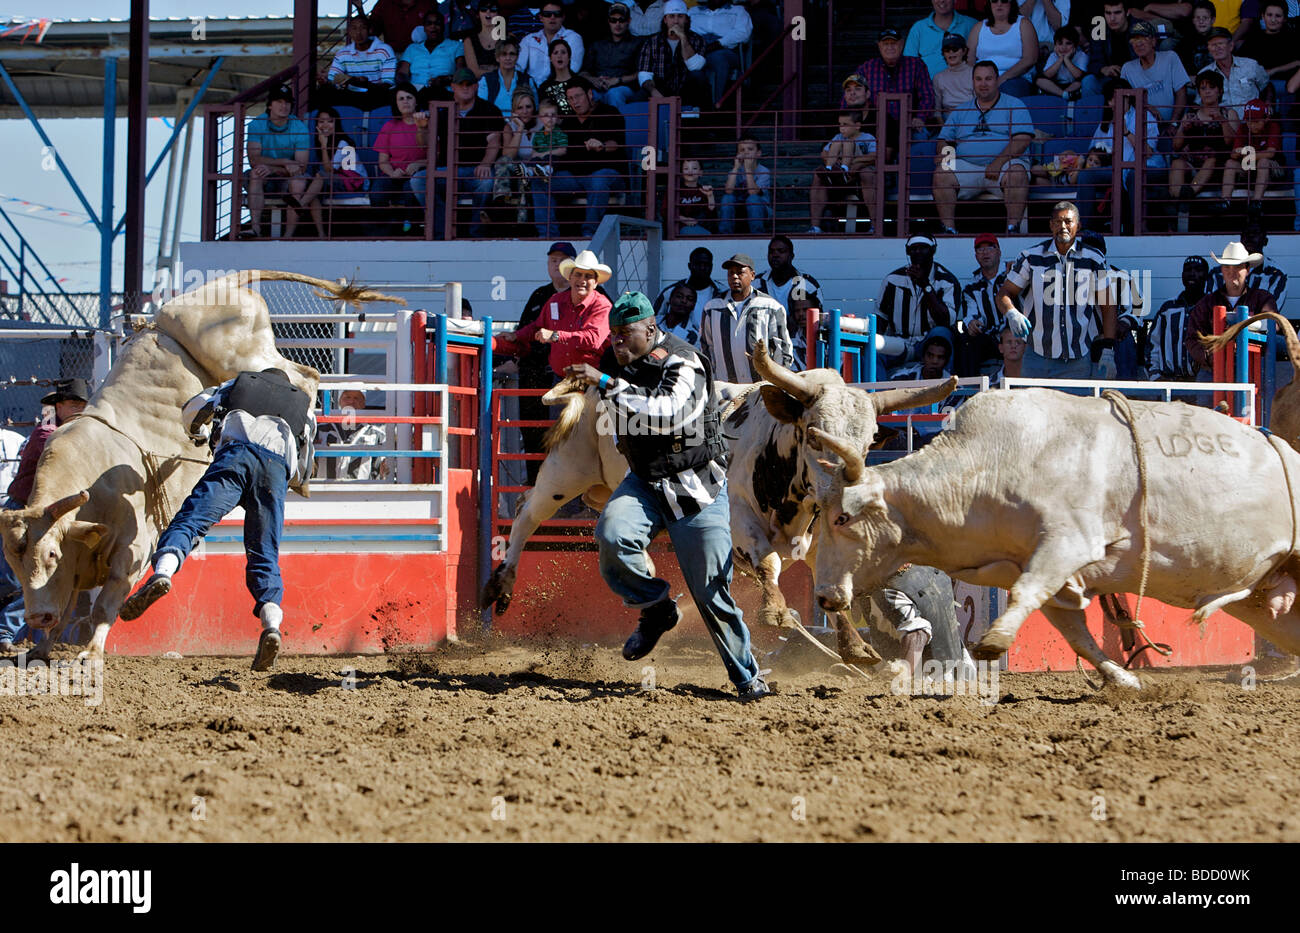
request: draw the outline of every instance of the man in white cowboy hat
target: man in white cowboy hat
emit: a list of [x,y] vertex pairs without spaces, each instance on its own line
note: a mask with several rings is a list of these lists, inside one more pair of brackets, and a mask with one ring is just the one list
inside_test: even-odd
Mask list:
[[1221,305],[1231,311],[1244,306],[1251,315],[1264,311],[1277,311],[1273,295],[1261,289],[1247,287],[1251,269],[1263,261],[1262,253],[1250,252],[1240,241],[1229,242],[1221,257],[1211,253],[1212,261],[1218,265],[1223,283],[1199,301],[1191,310],[1188,316],[1184,341],[1197,381],[1208,382],[1213,381],[1213,364],[1199,340],[1200,335],[1213,335],[1213,308]]
[[609,322],[610,300],[597,291],[597,286],[609,280],[613,270],[601,263],[592,250],[583,250],[574,258],[561,260],[558,273],[570,282],[568,289],[553,296],[545,305],[536,319],[513,332],[494,337],[492,351],[515,356],[527,355],[531,341],[550,345],[549,361],[551,372],[560,376],[568,366],[579,363],[596,364],[609,343]]

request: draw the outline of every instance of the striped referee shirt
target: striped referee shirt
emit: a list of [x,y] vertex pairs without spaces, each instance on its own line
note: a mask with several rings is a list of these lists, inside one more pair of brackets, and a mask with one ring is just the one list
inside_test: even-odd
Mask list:
[[807,338],[805,330],[793,327],[790,318],[790,304],[789,297],[798,286],[802,288],[804,298],[819,295],[820,283],[811,275],[797,270],[783,285],[777,285],[772,279],[772,273],[770,269],[755,280],[753,284],[754,288],[769,295],[787,310],[787,328],[790,332],[794,355],[793,364],[789,367],[796,372],[804,371],[807,367]]
[[[900,267],[885,277],[878,301],[876,314],[884,321],[888,333],[903,338],[910,348],[919,343],[932,328],[945,323],[932,319],[922,302],[924,294],[907,274],[907,267]],[[957,278],[945,267],[936,262],[931,265],[929,283],[947,308],[949,315],[948,326],[954,325],[961,318],[962,300],[962,288]]]
[[[1287,274],[1268,262],[1267,258],[1248,274],[1246,289],[1260,289],[1267,292],[1273,296],[1278,312],[1286,316],[1284,308],[1286,300]],[[1223,290],[1223,281],[1221,268],[1216,267],[1212,273],[1209,287],[1210,291]]]
[[748,383],[762,381],[753,369],[749,355],[760,341],[765,341],[770,359],[789,368],[794,360],[793,346],[787,327],[785,307],[757,289],[751,288],[750,294],[738,303],[727,294],[709,301],[704,308],[701,327],[701,350],[712,365],[715,378],[722,381]]
[[[636,386],[621,378],[612,378],[598,393],[612,408],[616,431],[622,432],[630,426],[639,434],[690,434],[705,413],[710,402],[706,369],[698,354],[674,350],[664,362],[660,384],[650,388]],[[676,519],[696,514],[712,503],[724,487],[726,480],[726,462],[712,459],[703,464],[657,480],[645,480],[655,491],[666,510]],[[662,333],[656,342],[663,343]]]
[[975,269],[972,281],[963,288],[961,294],[963,310],[961,319],[967,326],[978,321],[983,328],[983,333],[991,335],[996,339],[1003,326],[1002,317],[996,306],[996,296],[1006,278],[1005,273],[999,273],[992,279],[986,278],[981,269]]
[[[1110,300],[1116,306],[1117,323],[1127,321],[1131,333],[1135,333],[1140,329],[1142,320],[1147,315],[1147,300],[1140,290],[1137,281],[1128,273],[1110,264],[1108,267],[1110,276]],[[1100,308],[1093,308],[1099,334],[1101,329]]]
[[1073,360],[1089,355],[1092,341],[1100,332],[1099,305],[1108,298],[1109,270],[1103,254],[1076,239],[1064,256],[1059,253],[1053,239],[1049,238],[1022,251],[1005,280],[1021,289],[1020,300],[1021,309],[1032,325],[1028,349],[1045,358],[1059,360]]
[[[339,75],[364,78],[373,83],[394,84],[397,58],[392,48],[382,41],[372,38],[369,47],[363,51],[357,49],[354,43],[349,43],[336,53],[327,74],[327,78],[332,81]],[[349,91],[364,92],[369,89],[348,87]]]
[[1192,381],[1194,377],[1191,364],[1185,346],[1185,331],[1190,309],[1195,302],[1189,302],[1181,295],[1164,303],[1155,314],[1148,338],[1148,356],[1146,366],[1150,380],[1161,379],[1168,381]]

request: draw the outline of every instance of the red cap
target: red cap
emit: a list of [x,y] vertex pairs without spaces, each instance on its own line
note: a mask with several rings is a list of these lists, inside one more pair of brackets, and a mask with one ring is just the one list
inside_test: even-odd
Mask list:
[[1245,105],[1243,113],[1244,119],[1251,120],[1266,119],[1269,115],[1269,108],[1267,103],[1261,99],[1256,98],[1250,101]]
[[974,238],[974,247],[978,248],[982,246],[1000,246],[997,236],[991,233],[981,233]]

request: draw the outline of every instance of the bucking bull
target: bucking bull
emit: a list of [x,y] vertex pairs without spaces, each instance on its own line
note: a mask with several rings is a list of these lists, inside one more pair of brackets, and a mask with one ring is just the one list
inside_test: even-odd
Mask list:
[[362,289],[286,272],[246,271],[217,280],[172,299],[156,312],[154,324],[132,337],[83,412],[53,434],[38,463],[32,493],[24,510],[0,512],[4,554],[22,586],[27,623],[37,629],[54,631],[40,646],[43,653],[71,621],[79,592],[102,586],[90,612],[93,634],[83,658],[102,656],[107,636],[120,607],[151,555],[156,541],[211,460],[207,447],[194,448],[181,424],[180,407],[202,389],[234,377],[238,372],[274,366],[283,369],[293,383],[314,396],[320,378],[316,370],[287,360],[276,351],[266,302],[246,285],[261,281],[291,281],[317,286],[322,297],[350,301],[397,300]]
[[[830,489],[829,476],[839,468],[824,459],[826,453],[805,443],[809,428],[819,427],[867,449],[877,437],[877,415],[940,401],[953,391],[955,379],[936,386],[868,393],[848,386],[837,372],[824,368],[797,374],[771,361],[761,342],[753,355],[755,369],[769,383],[758,386],[717,385],[724,409],[723,431],[730,439],[731,454],[728,475],[734,553],[738,567],[758,580],[763,596],[757,619],[764,624],[801,628],[799,618],[787,605],[778,585],[781,570],[799,558],[815,566],[818,545],[811,527],[823,493]],[[519,564],[527,538],[564,503],[579,495],[592,509],[601,509],[628,469],[608,426],[602,431],[597,392],[563,381],[543,397],[543,403],[565,406],[544,440],[547,452],[533,489],[524,495],[513,523],[506,554],[483,589],[480,603],[504,614],[510,605]],[[850,620],[847,605],[834,613],[839,657],[846,663],[876,663],[881,657],[865,643]],[[865,598],[875,586],[859,588]]]

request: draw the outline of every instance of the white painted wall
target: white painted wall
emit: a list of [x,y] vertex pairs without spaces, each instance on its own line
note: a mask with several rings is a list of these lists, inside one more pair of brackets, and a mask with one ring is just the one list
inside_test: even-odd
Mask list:
[[[354,278],[366,284],[460,281],[477,317],[490,314],[495,320],[516,320],[530,291],[547,281],[543,241],[466,241],[462,242],[386,241],[322,242],[301,241],[241,241],[181,244],[181,256],[186,277],[198,272],[254,268],[287,270],[329,279]],[[794,236],[797,266],[820,280],[826,305],[859,315],[871,311],[884,275],[907,262],[902,239],[888,239]],[[1154,293],[1153,310],[1180,290],[1181,266],[1186,255],[1220,253],[1230,238],[1185,235],[1108,238],[1109,261],[1122,269],[1151,272]],[[766,267],[766,241],[715,237],[707,240],[676,240],[663,244],[663,285],[685,275],[688,252],[702,244],[713,250],[716,264],[738,251],[750,253],[761,273]],[[937,259],[966,283],[975,269],[972,238],[940,239]],[[1275,234],[1266,251],[1271,262],[1288,272],[1300,268],[1300,235]],[[1003,260],[1013,260],[1019,250],[1044,238],[1040,237],[1003,237]],[[407,295],[413,308],[442,309],[430,296]],[[1300,317],[1299,293],[1285,310]],[[722,282],[722,270],[717,266],[714,277]],[[578,250],[587,244],[575,240]]]

